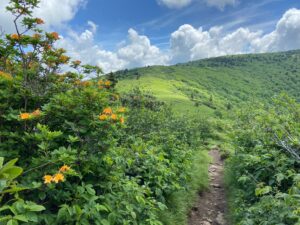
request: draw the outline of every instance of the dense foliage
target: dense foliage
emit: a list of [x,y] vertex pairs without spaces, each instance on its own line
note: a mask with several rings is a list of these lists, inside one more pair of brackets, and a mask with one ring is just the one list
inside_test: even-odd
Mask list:
[[[15,17],[16,33],[0,37],[0,156],[5,158],[0,158],[0,224],[103,224],[161,224],[159,217],[161,211],[166,210],[169,197],[177,191],[187,189],[190,178],[191,158],[198,145],[210,135],[210,129],[201,121],[190,121],[186,118],[177,119],[169,108],[152,97],[136,90],[123,96],[119,95],[114,88],[116,80],[111,75],[107,79],[100,78],[101,72],[100,68],[88,65],[82,65],[80,61],[71,61],[63,49],[55,49],[55,42],[61,37],[55,32],[47,33],[37,27],[45,21],[31,16],[32,10],[38,5],[38,0],[11,0],[8,9]],[[83,79],[91,75],[98,76],[93,80]]]
[[289,225],[300,224],[300,175],[299,171],[300,167],[300,105],[285,95],[279,97],[274,99],[273,104],[252,107],[240,113],[235,129],[235,145],[236,151],[230,160],[228,165],[231,172],[231,177],[235,179],[230,183],[233,196],[233,203],[232,207],[235,223],[233,224],[250,225],[254,224],[277,225],[281,224]]

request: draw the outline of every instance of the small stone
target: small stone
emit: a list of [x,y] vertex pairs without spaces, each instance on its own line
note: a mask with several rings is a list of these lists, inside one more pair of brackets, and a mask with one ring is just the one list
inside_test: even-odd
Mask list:
[[221,213],[219,213],[216,219],[217,224],[220,225],[225,225],[226,223],[224,219],[224,215]]
[[212,184],[212,187],[216,188],[220,188],[222,187],[218,184]]

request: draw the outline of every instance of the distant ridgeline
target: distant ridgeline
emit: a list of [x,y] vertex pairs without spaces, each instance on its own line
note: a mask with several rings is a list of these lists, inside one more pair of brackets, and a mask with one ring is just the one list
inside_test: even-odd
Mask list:
[[197,112],[214,113],[221,111],[228,110],[245,102],[258,100],[263,101],[268,100],[275,95],[285,92],[300,101],[300,50],[285,52],[228,56],[206,59],[179,64],[171,66],[151,66],[128,70],[119,71],[115,73],[116,77],[120,80],[118,87],[120,91],[127,91],[137,86],[142,89],[152,92],[159,99],[173,104],[175,110],[182,112],[199,113]]

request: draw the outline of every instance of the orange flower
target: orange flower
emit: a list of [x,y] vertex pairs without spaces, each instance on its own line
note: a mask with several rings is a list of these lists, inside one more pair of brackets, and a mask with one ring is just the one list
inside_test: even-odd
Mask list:
[[0,77],[1,77],[7,80],[12,80],[13,78],[10,74],[0,71]]
[[82,81],[81,84],[82,86],[87,87],[91,86],[93,84],[89,81]]
[[117,115],[116,114],[112,114],[111,117],[112,120],[116,121],[117,119]]
[[67,63],[67,62],[69,59],[69,57],[64,55],[61,55],[59,59],[62,63]]
[[42,19],[38,18],[36,20],[37,25],[38,24],[44,24],[44,21]]
[[50,44],[46,44],[44,47],[45,50],[51,50],[51,45]]
[[126,112],[126,108],[124,107],[120,107],[122,108],[119,108],[117,112],[122,113]]
[[39,34],[34,34],[33,37],[35,39],[40,39],[41,37],[41,35]]
[[31,113],[32,116],[37,117],[41,115],[41,111],[38,109]]
[[78,66],[79,64],[80,66],[81,62],[80,60],[75,60],[77,61],[73,61],[74,64]]
[[55,183],[63,182],[64,180],[64,175],[62,173],[58,173],[54,175],[52,179]]
[[51,183],[53,181],[53,177],[50,175],[46,175],[42,178],[44,179],[44,183],[47,184]]
[[103,83],[103,80],[99,80],[98,83],[98,85],[103,85],[104,81]]
[[111,84],[111,82],[109,81],[105,81],[105,86],[110,86]]
[[52,31],[51,36],[54,40],[58,40],[59,38],[59,34],[57,32],[53,32]]
[[124,124],[125,121],[123,117],[120,118],[120,123],[123,124]]
[[17,34],[12,34],[11,37],[11,39],[16,40],[20,39],[19,38],[19,35]]
[[107,115],[99,115],[99,120],[104,121],[107,119]]
[[106,107],[103,111],[103,114],[110,115],[114,112],[112,110],[109,106],[107,109]]
[[71,169],[70,168],[70,167],[66,165],[62,166],[59,170],[59,172],[65,172]]
[[30,113],[22,113],[21,112],[20,117],[22,120],[26,120],[30,119]]

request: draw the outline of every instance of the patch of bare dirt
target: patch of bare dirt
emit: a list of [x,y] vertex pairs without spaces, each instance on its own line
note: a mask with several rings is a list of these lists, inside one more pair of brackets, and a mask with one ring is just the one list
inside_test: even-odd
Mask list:
[[199,193],[199,197],[195,205],[192,209],[189,216],[189,225],[227,225],[225,218],[225,216],[227,209],[226,197],[225,193],[224,180],[224,165],[223,161],[220,156],[220,154],[217,148],[213,148],[209,153],[213,160],[209,167],[209,172],[210,184],[209,189]]

